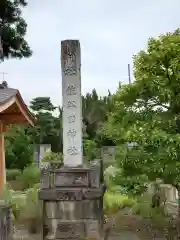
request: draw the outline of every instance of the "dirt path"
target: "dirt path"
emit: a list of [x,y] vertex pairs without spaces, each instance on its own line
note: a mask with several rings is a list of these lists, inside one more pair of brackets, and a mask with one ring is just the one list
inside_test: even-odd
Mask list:
[[108,239],[109,240],[140,240],[135,234],[129,231],[122,231],[122,233],[118,233],[114,234],[116,233],[110,235]]
[[[123,231],[122,233],[112,234],[108,237],[108,240],[140,240],[136,235],[129,231]],[[14,236],[14,240],[38,240],[40,239],[40,235],[30,235],[26,233],[28,232],[24,231],[24,233],[23,231],[16,233],[16,235]]]
[[20,229],[16,231],[13,237],[14,240],[37,240],[41,239],[40,234],[29,234],[27,230],[21,229]]

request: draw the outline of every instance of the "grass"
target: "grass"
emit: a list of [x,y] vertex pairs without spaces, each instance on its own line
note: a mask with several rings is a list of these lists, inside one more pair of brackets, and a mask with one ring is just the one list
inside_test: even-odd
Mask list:
[[112,215],[116,213],[120,210],[126,208],[126,207],[129,208],[133,207],[135,203],[135,200],[131,198],[130,199],[127,195],[123,195],[119,193],[111,192],[106,192],[104,198],[104,211],[106,215]]
[[[9,171],[8,176],[11,181],[19,181],[20,185],[23,185],[23,191],[15,191],[8,185],[4,190],[0,197],[1,202],[11,204],[12,206],[13,217],[15,224],[23,223],[29,231],[35,233],[40,229],[40,222],[42,218],[42,213],[41,204],[38,198],[38,193],[40,186],[39,182],[40,178],[40,174],[39,169],[34,165],[27,167],[20,175],[17,170]],[[117,224],[120,225],[126,224],[127,225],[135,226],[137,218],[133,216],[140,216],[141,219],[151,219],[156,225],[160,224],[163,226],[165,217],[161,208],[157,209],[152,209],[151,204],[151,199],[147,196],[142,196],[138,198],[134,199],[131,197],[126,195],[122,188],[112,185],[108,177],[108,173],[114,171],[114,168],[109,168],[106,172],[106,177],[109,184],[108,189],[110,190],[104,194],[104,212],[107,217],[111,217],[115,216],[120,212],[120,217],[117,221]],[[129,213],[129,217],[124,215],[124,210]]]
[[[16,191],[12,190],[9,186],[6,186],[3,193],[2,193],[0,198],[2,202],[7,204],[11,204],[12,206],[13,217],[15,224],[22,223],[26,225],[30,232],[34,232],[38,231],[38,230],[42,215],[41,208],[41,204],[38,198],[38,193],[40,185],[41,184],[36,184],[32,187],[24,191]],[[111,192],[106,192],[104,198],[104,210],[106,215],[112,215],[119,211],[119,210],[127,207],[130,208],[135,204],[134,200],[126,196],[119,193]]]
[[[163,233],[164,221],[165,217],[163,213],[163,209],[151,209],[151,202],[149,196],[143,196],[136,199],[133,199],[124,194],[116,192],[110,191],[105,193],[104,200],[104,210],[105,214],[108,219],[115,219],[111,222],[110,220],[110,226],[115,223],[116,229],[118,231],[128,230],[136,232],[137,229],[140,229],[139,235],[140,234],[144,236],[151,230],[147,230],[147,220],[151,220],[150,223],[153,223],[156,228],[155,231],[161,224],[161,233]],[[39,184],[35,184],[32,188],[30,188],[23,192],[21,191],[13,191],[8,185],[4,192],[1,196],[1,201],[12,204],[13,216],[12,215],[16,227],[19,224],[23,224],[26,229],[31,233],[38,233],[40,229],[40,225],[42,218],[42,210],[40,201],[38,200],[38,196]],[[123,209],[125,209],[130,213],[125,215]],[[154,228],[151,229],[154,231]]]
[[21,191],[15,191],[9,188],[9,186],[6,186],[1,194],[0,199],[0,203],[4,205],[5,204],[10,204],[12,207],[12,218],[15,225],[22,223],[26,226],[29,231],[34,233],[39,231],[39,228],[41,219],[41,213],[40,202],[38,198],[38,189],[39,185],[37,183],[34,187],[23,192]]

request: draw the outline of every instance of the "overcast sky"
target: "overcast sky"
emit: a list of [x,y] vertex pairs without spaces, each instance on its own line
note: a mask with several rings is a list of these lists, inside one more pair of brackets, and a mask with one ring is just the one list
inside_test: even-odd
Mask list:
[[18,88],[27,104],[33,98],[39,96],[50,96],[54,104],[59,105],[61,102],[61,78],[60,55],[60,41],[66,39],[80,39],[82,57],[82,90],[83,94],[90,91],[95,88],[99,94],[106,95],[109,88],[113,93],[117,88],[119,81],[128,82],[128,73],[127,66],[129,62],[132,67],[132,56],[146,46],[148,38],[152,36],[157,36],[162,33],[174,30],[180,26],[180,0],[95,0],[28,0],[29,4],[23,13],[28,25],[27,39],[33,51],[33,56],[27,60],[9,60],[0,64],[0,72],[6,72],[5,79],[11,87]]

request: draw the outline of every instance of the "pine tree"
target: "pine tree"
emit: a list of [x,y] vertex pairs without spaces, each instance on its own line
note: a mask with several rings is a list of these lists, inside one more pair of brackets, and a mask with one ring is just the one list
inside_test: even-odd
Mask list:
[[27,25],[25,21],[22,17],[22,8],[26,6],[27,2],[24,0],[0,0],[0,37],[2,49],[2,53],[0,57],[1,60],[12,58],[18,58],[20,59],[24,57],[30,57],[32,53],[32,52],[28,44],[24,38],[26,33]]

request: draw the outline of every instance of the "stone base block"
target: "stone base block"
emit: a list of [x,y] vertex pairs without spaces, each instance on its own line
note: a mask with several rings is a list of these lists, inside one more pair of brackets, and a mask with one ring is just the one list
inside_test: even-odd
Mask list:
[[101,233],[102,231],[101,226],[99,222],[100,221],[94,220],[86,220],[85,227],[86,225],[86,238],[89,239],[100,239],[101,237]]
[[101,227],[99,221],[95,220],[78,220],[68,221],[57,219],[48,219],[47,226],[46,224],[46,229],[48,229],[47,233],[44,239],[86,239],[91,238],[100,239],[101,233]]
[[64,166],[58,169],[54,168],[45,168],[41,169],[41,189],[45,189],[57,187],[80,187],[95,188],[99,188],[101,183],[100,173],[101,167],[100,169],[100,164],[96,164],[98,165],[90,166],[91,165],[80,167],[76,167],[72,168]]
[[79,201],[91,199],[97,199],[104,195],[104,190],[105,188],[103,184],[99,187],[101,188],[77,188],[79,187],[73,188],[54,188],[44,189],[40,189],[39,194],[39,198],[40,200],[53,201]]
[[84,200],[82,201],[51,201],[46,201],[45,200],[43,210],[44,208],[44,214],[45,218],[53,219],[54,218],[58,219],[71,220],[78,219],[76,220],[83,219],[98,219],[98,216],[100,216],[99,211],[100,213],[100,200]]
[[41,188],[39,194],[40,200],[43,200],[43,240],[57,239],[66,240],[68,239],[77,240],[100,239],[102,235],[103,211],[103,197],[105,190],[105,186],[100,176],[101,171],[100,165],[85,166],[70,168],[65,166],[58,169],[44,169],[42,172]]

